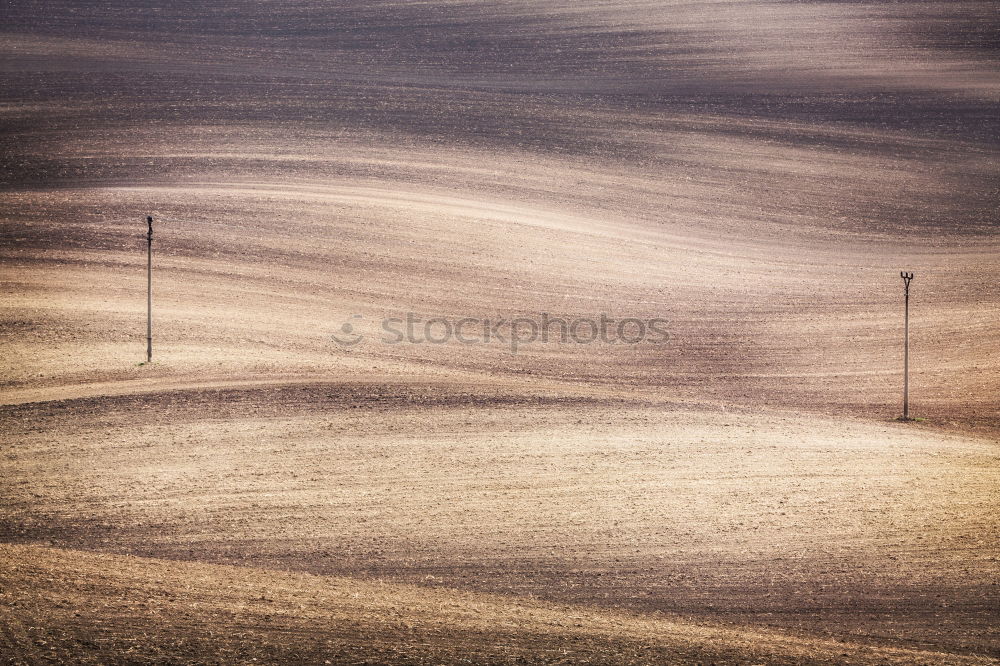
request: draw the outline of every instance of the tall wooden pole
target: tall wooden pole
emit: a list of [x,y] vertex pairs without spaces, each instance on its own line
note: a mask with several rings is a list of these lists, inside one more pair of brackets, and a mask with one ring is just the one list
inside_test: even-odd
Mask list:
[[147,238],[147,343],[147,363],[150,363],[152,358],[152,258],[152,246],[153,230],[152,226],[153,220],[152,216],[147,216],[148,229]]
[[909,420],[908,391],[909,385],[908,378],[909,356],[908,329],[909,286],[913,276],[913,272],[900,272],[904,282],[904,383],[903,408],[903,420]]

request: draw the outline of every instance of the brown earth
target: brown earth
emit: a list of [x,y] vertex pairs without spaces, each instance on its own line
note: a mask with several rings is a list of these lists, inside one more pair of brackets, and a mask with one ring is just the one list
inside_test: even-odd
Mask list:
[[[997,659],[1000,319],[994,276],[998,253],[996,14],[989,2],[580,3],[546,2],[46,3],[12,2],[0,33],[0,346],[0,623],[0,656],[10,662],[489,662],[978,663]],[[663,319],[670,339],[617,342],[534,340],[512,347],[511,319]],[[384,318],[419,319],[471,320],[475,343],[385,342]],[[900,270],[912,270],[911,407],[919,422],[899,423],[902,351]],[[145,365],[145,215],[155,216],[155,362]],[[481,322],[501,320],[497,339],[482,341]]]

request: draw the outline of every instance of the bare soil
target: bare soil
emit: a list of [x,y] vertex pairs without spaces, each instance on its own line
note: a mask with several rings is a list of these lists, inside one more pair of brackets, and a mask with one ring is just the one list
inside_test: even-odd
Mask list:
[[[0,660],[12,663],[478,662],[715,663],[996,663],[1000,542],[1000,310],[996,299],[998,138],[997,15],[990,3],[335,2],[13,3],[5,5],[0,48]],[[536,341],[511,349],[509,327],[494,341],[386,344],[382,321],[409,314],[426,319],[665,319],[669,342]],[[902,270],[911,270],[911,411],[922,420],[901,423]],[[154,362],[145,365],[145,215],[155,216]],[[358,344],[338,345],[346,322]]]

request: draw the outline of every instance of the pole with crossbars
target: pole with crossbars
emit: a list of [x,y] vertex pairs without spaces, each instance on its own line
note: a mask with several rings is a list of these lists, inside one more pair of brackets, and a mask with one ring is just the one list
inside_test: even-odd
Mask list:
[[152,259],[153,219],[151,216],[147,216],[146,220],[148,224],[147,243],[147,346],[147,363],[150,363],[152,358]]
[[903,403],[903,420],[909,420],[909,402],[908,398],[909,386],[908,376],[909,366],[909,351],[908,328],[909,293],[910,283],[914,276],[913,272],[901,272],[900,274],[904,282],[904,380]]

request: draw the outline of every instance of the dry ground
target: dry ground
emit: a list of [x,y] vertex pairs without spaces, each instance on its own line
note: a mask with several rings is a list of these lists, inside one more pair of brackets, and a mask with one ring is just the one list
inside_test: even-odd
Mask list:
[[[10,662],[469,661],[978,663],[997,659],[1000,312],[996,299],[998,90],[995,10],[989,2],[396,2],[34,3],[7,2],[0,34],[0,424],[0,654]],[[411,313],[426,318],[665,318],[670,342],[487,344],[384,344],[379,322]],[[923,422],[899,424],[901,269],[913,270],[912,405]],[[155,363],[144,366],[145,214],[156,216]],[[351,347],[332,341],[346,321],[364,338]]]
[[16,646],[25,661],[77,661],[86,663],[151,662],[409,663],[476,662],[509,663],[739,663],[749,661],[776,663],[986,664],[990,660],[911,649],[870,647],[840,640],[796,637],[769,631],[704,627],[653,616],[606,611],[452,590],[433,590],[406,584],[274,572],[251,568],[157,561],[27,546],[1,546],[4,630],[0,645]]

